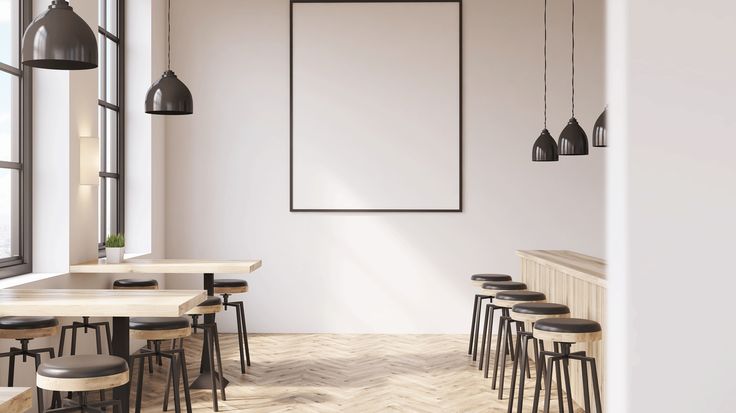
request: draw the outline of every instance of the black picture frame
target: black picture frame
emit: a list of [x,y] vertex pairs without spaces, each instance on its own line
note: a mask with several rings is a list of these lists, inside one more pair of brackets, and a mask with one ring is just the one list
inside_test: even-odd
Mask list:
[[[289,21],[289,113],[289,204],[290,212],[357,212],[416,213],[463,213],[463,4],[462,0],[290,0]],[[293,26],[293,5],[299,3],[458,3],[459,11],[459,107],[459,125],[458,144],[459,168],[458,207],[449,209],[420,209],[370,208],[365,209],[353,208],[348,209],[334,208],[294,208],[294,169],[293,165],[294,155],[293,141],[294,137],[294,112],[293,97],[294,87],[293,78],[294,73],[293,56],[294,33]]]

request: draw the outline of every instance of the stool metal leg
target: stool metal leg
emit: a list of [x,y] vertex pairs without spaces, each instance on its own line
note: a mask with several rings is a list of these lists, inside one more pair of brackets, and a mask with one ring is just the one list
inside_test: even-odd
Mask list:
[[601,413],[603,412],[601,399],[598,378],[596,363],[595,358],[588,358],[591,365],[591,371],[593,386],[595,403],[596,405],[596,409],[597,413]]
[[236,317],[238,337],[238,342],[240,359],[241,369],[241,373],[245,375],[246,369],[245,360],[244,345],[243,330],[242,325],[241,314],[238,307],[236,310]]
[[552,375],[555,363],[555,357],[550,357],[547,363],[547,374],[545,380],[545,396],[543,412],[545,413],[549,413],[550,404],[551,400],[551,387]]
[[[559,358],[555,359],[556,377],[556,381],[557,385],[556,387],[557,391],[558,403],[560,413],[564,413],[565,409],[564,408],[564,402],[562,389],[563,383],[561,378],[560,363]],[[569,413],[574,413],[573,411]]]
[[243,329],[244,340],[246,357],[246,362],[247,366],[251,366],[249,347],[248,337],[247,326],[245,311],[244,306],[244,302],[240,301],[239,307],[241,314]]
[[494,367],[492,383],[492,389],[496,389],[498,367],[499,363],[499,358],[502,351],[505,357],[506,346],[505,325],[505,320],[503,315],[499,323],[497,335],[497,343],[495,355],[494,360]]
[[[488,325],[493,323],[493,314],[494,310],[491,304],[486,305],[486,306],[481,345],[480,357],[480,361],[478,364],[478,370],[483,370],[483,361],[485,360],[486,354],[490,354],[490,344],[487,351],[486,344],[487,336],[490,341],[490,335]],[[475,358],[472,359],[475,361]]]
[[479,305],[479,297],[480,297],[477,293],[474,298],[471,324],[469,341],[468,350],[468,355],[472,354],[473,350],[473,344],[475,336],[476,328],[476,321],[478,314],[480,310]]
[[585,413],[591,413],[590,406],[590,401],[589,390],[588,377],[587,364],[586,360],[581,360],[581,371],[583,388],[584,398],[584,403]]
[[[499,386],[498,399],[501,400],[503,399],[503,393],[505,376],[506,358],[506,353],[508,349],[508,342],[511,338],[511,322],[512,322],[510,317],[504,317],[504,348],[502,352],[501,358],[499,378]],[[495,371],[494,373],[494,379],[495,377]]]
[[[562,360],[563,370],[565,382],[566,400],[567,398],[568,411],[572,413],[574,412],[574,408],[572,398],[571,386],[569,368],[569,358],[565,356]],[[569,356],[570,344],[562,344],[563,354]]]
[[[484,371],[484,378],[489,378],[489,371],[491,356],[491,349],[492,335],[494,319],[495,305],[491,304],[487,304],[487,309],[490,305],[489,321],[487,331],[483,334],[487,334],[488,338],[485,348],[485,352]],[[500,322],[499,327],[500,329]],[[498,352],[498,345],[497,350]]]
[[208,348],[209,363],[211,367],[210,369],[212,388],[211,387],[212,395],[213,407],[213,411],[218,412],[217,382],[215,373],[214,352],[214,340],[212,337],[212,329],[208,327],[205,327],[205,336],[206,344]]
[[[136,395],[135,412],[140,413],[141,409],[142,394],[145,364],[146,357],[136,357],[135,356],[131,358],[131,362],[132,365],[136,358],[139,360],[138,381],[136,388]],[[133,366],[131,365],[131,370]]]
[[219,374],[219,379],[221,396],[223,401],[227,400],[226,398],[225,387],[224,372],[222,364],[218,330],[216,324],[212,325],[213,332],[214,344],[216,352],[216,357],[218,366]]

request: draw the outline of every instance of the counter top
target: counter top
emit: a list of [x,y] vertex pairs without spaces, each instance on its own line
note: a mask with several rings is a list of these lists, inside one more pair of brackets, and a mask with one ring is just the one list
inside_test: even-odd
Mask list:
[[210,260],[188,259],[128,259],[120,263],[114,264],[108,263],[104,258],[70,266],[70,273],[111,273],[120,274],[124,273],[165,274],[192,274],[215,273],[241,274],[250,273],[261,267],[261,260]]
[[603,259],[565,250],[520,250],[516,252],[520,257],[538,262],[564,271],[574,277],[605,287],[607,283],[606,276],[606,263]]
[[27,387],[0,387],[0,411],[6,413],[22,413],[32,408],[32,399],[33,393],[31,388]]

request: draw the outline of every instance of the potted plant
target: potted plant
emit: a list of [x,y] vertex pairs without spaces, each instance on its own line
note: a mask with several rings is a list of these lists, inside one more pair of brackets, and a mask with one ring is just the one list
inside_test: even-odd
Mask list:
[[124,234],[110,234],[107,238],[105,242],[105,247],[107,260],[106,261],[107,263],[116,264],[121,263],[123,260],[125,243]]

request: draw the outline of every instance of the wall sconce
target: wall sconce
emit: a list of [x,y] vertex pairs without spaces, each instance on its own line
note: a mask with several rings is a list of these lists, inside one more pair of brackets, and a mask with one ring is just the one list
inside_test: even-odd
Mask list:
[[99,139],[95,137],[80,137],[80,185],[99,185],[100,154]]

